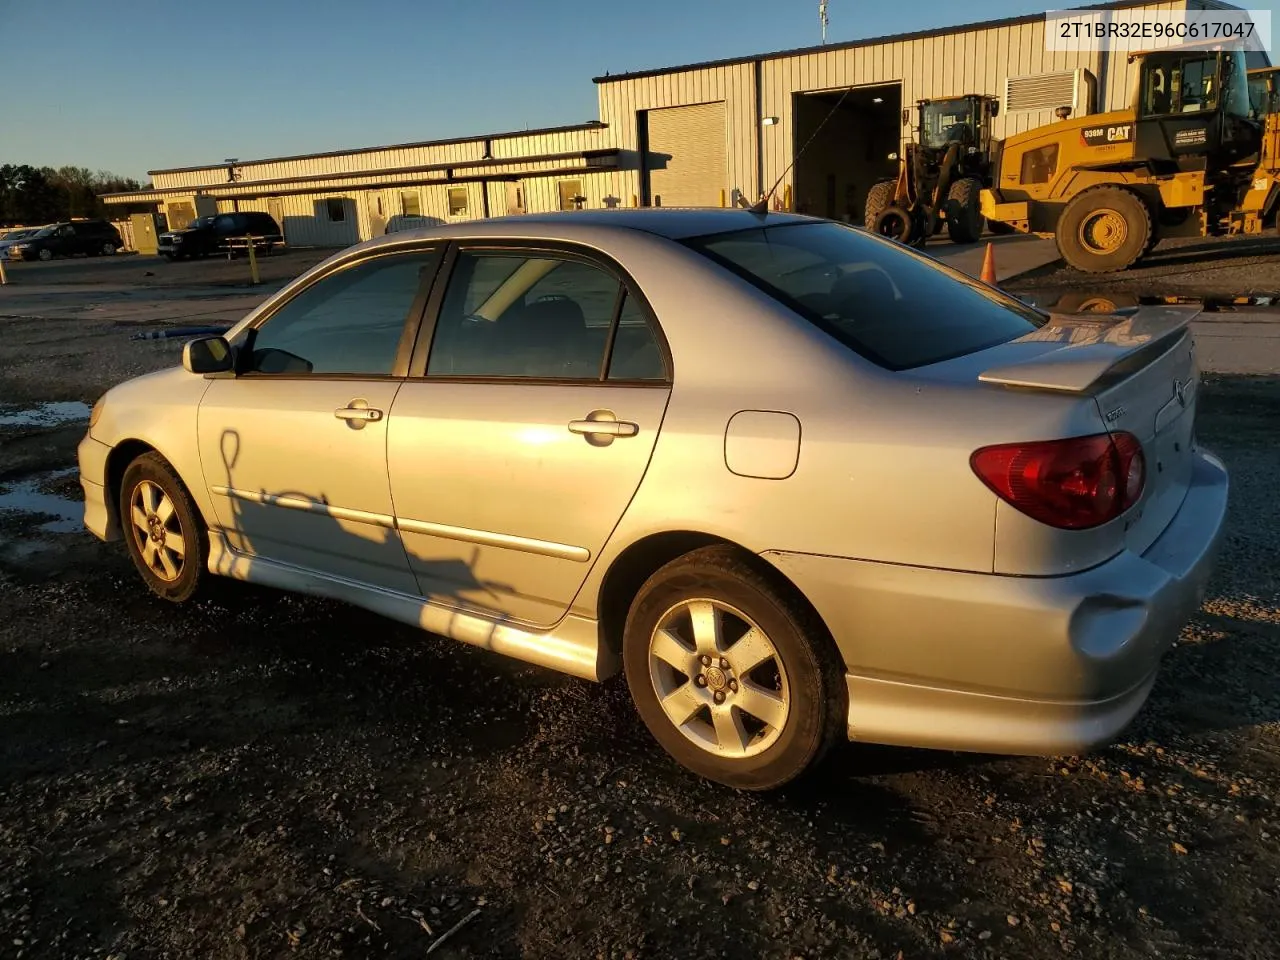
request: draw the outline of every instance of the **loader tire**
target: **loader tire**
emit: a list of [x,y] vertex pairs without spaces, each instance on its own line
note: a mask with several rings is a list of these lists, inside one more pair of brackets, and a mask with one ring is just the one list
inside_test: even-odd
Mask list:
[[1106,186],[1084,191],[1068,203],[1057,224],[1056,242],[1063,259],[1074,268],[1085,273],[1105,273],[1125,270],[1142,258],[1149,250],[1148,245],[1153,233],[1151,213],[1146,203],[1134,193],[1120,187]]
[[984,223],[980,205],[981,182],[975,178],[964,178],[953,183],[949,189],[945,207],[948,233],[952,242],[964,244],[977,242],[982,235]]
[[871,232],[905,245],[911,245],[916,238],[917,224],[909,211],[899,206],[892,205],[880,211],[870,225]]
[[868,192],[865,202],[864,213],[864,225],[870,228],[881,212],[892,204],[896,190],[896,181],[882,181],[872,185]]

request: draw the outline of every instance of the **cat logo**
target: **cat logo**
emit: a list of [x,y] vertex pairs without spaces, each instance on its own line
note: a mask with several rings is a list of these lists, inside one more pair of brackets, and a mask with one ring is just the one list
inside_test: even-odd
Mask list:
[[1133,138],[1133,123],[1104,126],[1099,126],[1086,128],[1081,131],[1081,137],[1082,145],[1091,146],[1131,142]]

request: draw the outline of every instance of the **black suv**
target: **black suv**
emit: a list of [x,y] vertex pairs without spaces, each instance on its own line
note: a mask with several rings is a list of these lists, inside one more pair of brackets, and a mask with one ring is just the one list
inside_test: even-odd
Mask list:
[[277,222],[268,214],[259,212],[238,212],[201,217],[190,222],[185,228],[164,233],[158,237],[158,252],[170,260],[206,255],[227,250],[233,241],[253,235],[256,247],[265,249],[268,255],[275,246],[284,242]]
[[58,255],[67,256],[78,254],[93,256],[115,254],[124,244],[121,235],[111,223],[102,219],[90,219],[55,223],[47,225],[32,236],[20,241],[8,249],[11,258],[49,260]]

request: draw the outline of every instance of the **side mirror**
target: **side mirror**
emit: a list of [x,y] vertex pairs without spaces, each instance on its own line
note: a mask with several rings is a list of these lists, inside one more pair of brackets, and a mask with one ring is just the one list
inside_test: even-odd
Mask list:
[[991,109],[990,114],[992,118],[998,117],[1000,113],[1000,102],[994,99],[991,103]]
[[224,337],[210,337],[191,340],[184,345],[182,359],[183,367],[190,373],[203,375],[230,371],[232,367],[232,357],[230,345]]

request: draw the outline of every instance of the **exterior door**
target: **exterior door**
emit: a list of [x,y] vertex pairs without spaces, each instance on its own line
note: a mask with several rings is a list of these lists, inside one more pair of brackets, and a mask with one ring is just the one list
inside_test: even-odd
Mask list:
[[727,179],[725,103],[721,102],[647,110],[647,150],[643,157],[648,203],[654,206],[720,206]]
[[283,202],[278,198],[269,198],[267,201],[267,211],[276,224],[276,229],[287,242],[287,237],[284,237],[284,227]]
[[394,523],[386,463],[388,420],[406,365],[406,323],[413,325],[438,261],[431,251],[369,257],[327,274],[298,293],[240,341],[240,367],[235,377],[213,380],[202,400],[197,422],[204,476],[221,525],[236,551],[412,595],[418,592]]
[[397,396],[391,418],[388,459],[398,524],[421,592],[432,601],[544,626],[561,619],[631,499],[646,470],[668,400],[667,364],[660,336],[643,303],[610,266],[567,253],[515,249],[463,251],[457,257],[437,318],[423,377],[408,380]]

